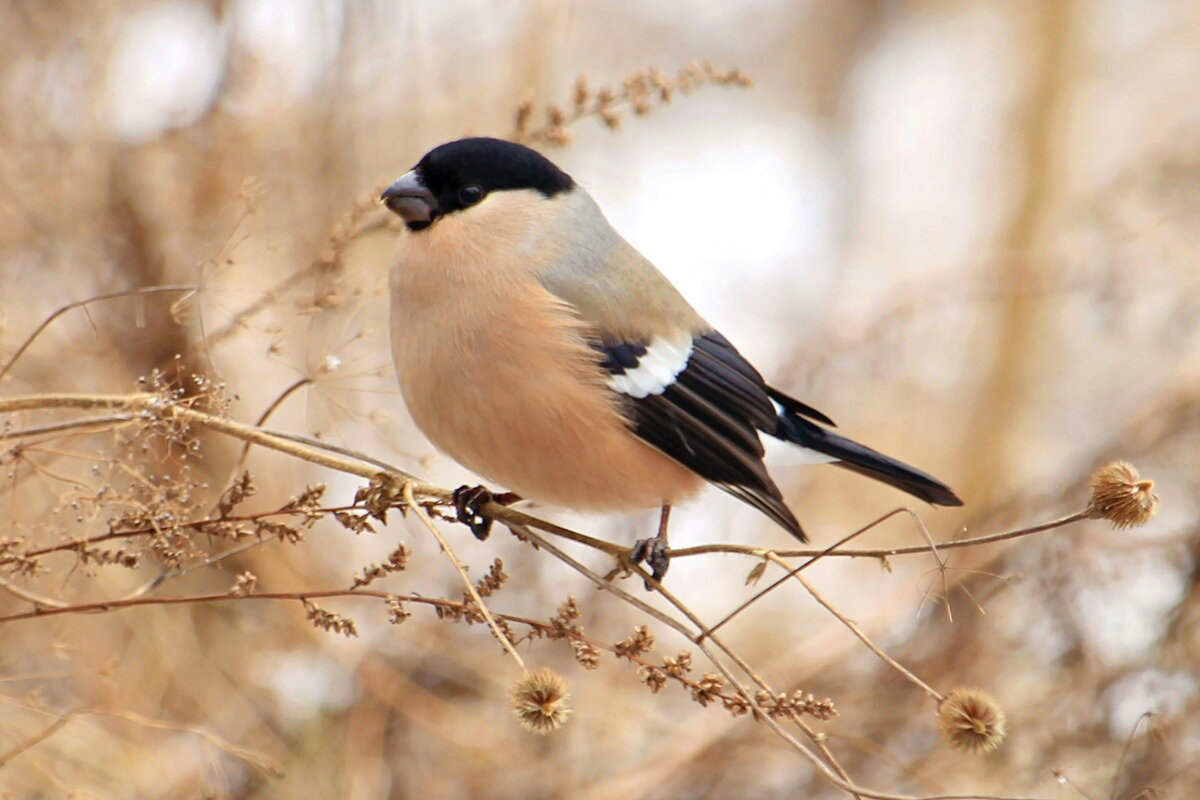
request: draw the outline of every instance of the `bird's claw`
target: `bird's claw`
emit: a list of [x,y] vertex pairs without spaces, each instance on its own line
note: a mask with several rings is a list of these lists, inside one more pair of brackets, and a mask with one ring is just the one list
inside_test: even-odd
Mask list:
[[457,520],[468,526],[475,537],[482,541],[489,537],[492,525],[492,519],[481,515],[478,510],[479,506],[491,502],[495,499],[491,491],[484,486],[479,485],[472,487],[463,485],[453,491],[453,501],[456,512]]
[[[636,541],[631,549],[629,557],[630,563],[635,565],[645,562],[651,570],[651,576],[655,582],[661,582],[666,573],[669,566],[668,543],[665,536],[660,535],[650,538]],[[649,592],[653,588],[650,582],[646,580],[645,587]]]

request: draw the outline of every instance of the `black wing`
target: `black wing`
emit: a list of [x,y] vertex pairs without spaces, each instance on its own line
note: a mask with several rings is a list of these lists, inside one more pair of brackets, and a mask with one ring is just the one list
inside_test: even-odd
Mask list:
[[831,419],[815,409],[765,384],[761,376],[724,337],[714,331],[692,338],[689,353],[676,346],[664,349],[673,357],[686,357],[671,368],[655,355],[656,342],[613,342],[593,345],[603,354],[602,365],[611,377],[610,384],[622,395],[636,435],[717,486],[763,512],[804,542],[805,535],[765,469],[759,432],[833,457],[837,465],[888,484],[928,502],[951,507],[963,502],[944,484],[928,474],[815,424],[834,425]]
[[[765,469],[759,431],[775,434],[778,424],[777,412],[760,375],[721,334],[713,332],[693,338],[689,357],[672,379],[649,393],[622,391],[626,410],[639,437],[725,491],[755,507],[803,541],[807,540],[798,522],[783,500],[781,493]],[[631,375],[643,368],[654,342],[611,342],[594,344],[603,357],[601,364],[612,377]]]

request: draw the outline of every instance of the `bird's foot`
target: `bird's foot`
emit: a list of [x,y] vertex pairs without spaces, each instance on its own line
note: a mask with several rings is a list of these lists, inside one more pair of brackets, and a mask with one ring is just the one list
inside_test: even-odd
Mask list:
[[[636,565],[644,562],[651,570],[651,576],[655,582],[661,582],[669,567],[668,542],[665,535],[658,535],[652,538],[642,539],[635,542],[630,552],[629,559],[630,563]],[[649,581],[645,581],[645,589],[649,592],[653,587]]]
[[507,506],[522,499],[519,495],[509,492],[494,495],[486,486],[479,485],[472,487],[463,485],[453,491],[453,499],[457,520],[468,526],[475,537],[480,540],[486,540],[490,534],[493,520],[479,513],[479,507],[491,502]]

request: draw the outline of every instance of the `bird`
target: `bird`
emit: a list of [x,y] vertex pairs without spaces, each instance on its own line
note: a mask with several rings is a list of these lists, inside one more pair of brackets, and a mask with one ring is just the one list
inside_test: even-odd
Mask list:
[[667,523],[670,509],[712,484],[755,508],[804,543],[808,538],[764,464],[764,436],[802,449],[808,460],[829,462],[890,485],[932,504],[953,507],[963,503],[950,488],[930,475],[836,433],[828,415],[768,384],[732,343],[702,317],[660,271],[613,228],[588,192],[544,155],[520,143],[475,136],[435,146],[381,194],[380,202],[405,222],[389,276],[391,349],[402,395],[413,420],[435,447],[473,472],[510,490],[500,496],[483,487],[460,487],[454,495],[459,517],[482,539],[491,524],[476,513],[485,500],[528,500],[587,513],[660,509],[658,534],[636,542],[630,561],[647,563],[660,581],[668,566]]

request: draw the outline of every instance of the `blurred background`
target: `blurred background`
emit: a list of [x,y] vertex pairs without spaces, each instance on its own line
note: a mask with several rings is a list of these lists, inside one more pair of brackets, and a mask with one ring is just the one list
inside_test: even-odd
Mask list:
[[[963,510],[917,509],[939,540],[1031,524],[1083,508],[1088,474],[1109,459],[1126,457],[1157,482],[1163,510],[1146,528],[1117,532],[1101,521],[954,553],[944,577],[931,557],[823,561],[806,574],[825,596],[894,656],[943,693],[961,684],[985,687],[1007,711],[1011,736],[999,752],[972,758],[939,741],[930,700],[876,658],[796,584],[780,588],[725,629],[729,640],[775,687],[833,698],[841,716],[817,727],[854,780],[884,792],[1126,800],[1200,795],[1200,588],[1196,580],[1200,397],[1200,6],[1190,0],[593,2],[318,0],[8,1],[0,12],[0,362],[7,362],[42,320],[68,303],[148,285],[198,288],[94,303],[59,316],[0,379],[2,397],[51,392],[130,393],[157,370],[188,392],[221,391],[233,419],[318,437],[369,453],[450,488],[470,479],[415,432],[393,383],[382,292],[398,229],[370,198],[435,144],[467,134],[510,135],[520,103],[533,99],[536,129],[549,102],[568,108],[578,75],[595,91],[650,65],[673,77],[694,58],[753,75],[754,87],[706,85],[624,118],[616,132],[590,116],[568,125],[565,147],[536,143],[592,193],[615,224],[777,385],[831,415],[845,433],[936,474],[966,499]],[[379,603],[353,599],[321,603],[357,622],[357,639],[314,629],[298,602],[251,601],[146,607],[0,624],[0,798],[720,798],[845,797],[760,724],[693,703],[677,685],[652,695],[631,665],[608,656],[585,672],[562,641],[522,644],[525,661],[556,668],[568,682],[576,711],[564,729],[540,739],[516,726],[503,697],[517,671],[484,628],[440,621],[425,607],[394,627]],[[29,611],[28,592],[70,603],[225,592],[245,570],[269,593],[346,588],[359,570],[407,542],[411,566],[372,587],[457,600],[463,588],[426,531],[398,516],[373,536],[322,521],[298,546],[272,541],[238,555],[149,586],[162,567],[150,551],[134,569],[56,554],[34,576],[5,561],[0,614]],[[102,489],[185,479],[199,516],[233,478],[241,444],[206,433],[189,462],[107,431],[2,441],[0,494],[3,552],[99,534],[124,508]],[[478,576],[499,556],[512,578],[490,607],[546,620],[573,593],[589,636],[613,643],[647,618],[501,531],[481,545],[460,525],[444,533]],[[811,537],[826,545],[909,500],[840,469],[780,467],[774,473]],[[786,533],[713,490],[672,517],[674,545],[725,542],[792,547]],[[667,585],[710,623],[749,597],[750,558],[725,555],[677,560]],[[246,508],[276,508],[310,484],[327,483],[327,505],[347,504],[362,481],[256,450],[247,462],[260,490]],[[627,543],[652,531],[653,514],[604,519],[533,507],[532,513]],[[899,516],[858,540],[863,547],[921,543],[914,523]],[[72,417],[33,412],[0,423],[5,434]],[[652,623],[663,657],[687,643]],[[603,573],[603,558],[576,554]]]

